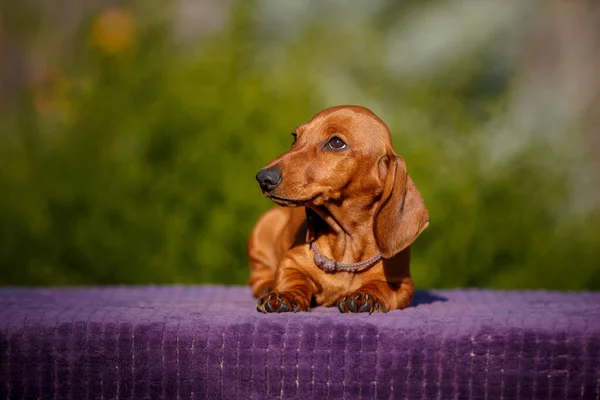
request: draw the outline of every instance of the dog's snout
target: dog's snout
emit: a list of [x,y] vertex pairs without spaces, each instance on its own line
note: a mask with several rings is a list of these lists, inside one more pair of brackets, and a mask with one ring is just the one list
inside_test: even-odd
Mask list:
[[256,177],[262,190],[266,192],[269,192],[273,190],[280,184],[282,177],[281,171],[276,168],[267,168],[259,171]]

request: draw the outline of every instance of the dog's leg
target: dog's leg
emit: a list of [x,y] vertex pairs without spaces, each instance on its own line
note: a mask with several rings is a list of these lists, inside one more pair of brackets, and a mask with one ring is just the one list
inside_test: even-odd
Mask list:
[[255,243],[249,247],[249,252],[248,252],[251,268],[249,283],[255,297],[259,297],[273,290],[275,278],[275,271],[278,261],[273,251],[265,251],[265,249],[270,249],[274,246],[269,246],[263,239],[263,243]]
[[278,269],[275,284],[275,290],[260,297],[257,303],[257,310],[264,313],[275,313],[288,312],[309,311],[314,290],[315,285],[306,274],[296,267],[288,260],[284,260]]
[[274,287],[274,276],[273,269],[265,265],[258,261],[251,259],[251,273],[249,283],[253,292],[253,295],[258,298],[272,291]]
[[289,220],[288,211],[281,208],[275,208],[266,212],[259,220],[255,226],[248,240],[248,253],[251,269],[249,283],[255,297],[259,297],[272,291],[274,287],[275,276],[275,272],[282,256],[283,250],[289,245],[288,240],[282,232]]
[[414,294],[414,284],[411,278],[405,278],[399,283],[390,283],[383,281],[373,281],[366,284],[356,291],[342,295],[336,304],[341,313],[386,312],[396,309],[402,309],[409,306]]

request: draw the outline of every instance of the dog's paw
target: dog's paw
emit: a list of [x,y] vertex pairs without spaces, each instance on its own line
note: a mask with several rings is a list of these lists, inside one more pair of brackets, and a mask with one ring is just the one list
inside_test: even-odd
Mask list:
[[338,300],[337,305],[340,312],[345,313],[362,313],[367,312],[370,314],[374,312],[385,312],[387,311],[378,300],[376,297],[371,294],[358,291],[343,296]]
[[285,292],[277,292],[275,291],[261,297],[257,303],[257,311],[264,313],[273,313],[292,312],[309,311],[310,309],[309,304],[305,299],[294,297],[293,293]]

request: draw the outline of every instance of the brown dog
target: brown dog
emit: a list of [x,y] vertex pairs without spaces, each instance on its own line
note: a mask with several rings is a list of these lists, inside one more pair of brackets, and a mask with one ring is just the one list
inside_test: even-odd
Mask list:
[[410,245],[428,225],[428,212],[420,195],[408,174],[403,159],[394,153],[388,128],[376,115],[366,108],[355,106],[339,106],[326,109],[295,130],[292,148],[262,169],[256,177],[264,194],[279,205],[261,217],[250,236],[248,248],[251,265],[250,284],[258,300],[257,309],[262,312],[308,311],[314,305],[337,306],[341,312],[383,312],[407,307],[413,298],[414,286],[409,269]]

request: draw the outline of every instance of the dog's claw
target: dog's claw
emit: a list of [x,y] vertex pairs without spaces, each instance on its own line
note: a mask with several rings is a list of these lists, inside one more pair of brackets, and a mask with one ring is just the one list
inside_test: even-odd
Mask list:
[[353,299],[351,298],[346,302],[348,310],[351,312],[356,312],[357,306]]
[[279,306],[278,312],[289,312],[290,310],[287,304],[283,303],[281,303],[280,308]]
[[366,312],[370,312],[371,311],[371,307],[369,303],[368,302],[364,302],[362,306],[361,305],[358,311],[360,313]]
[[265,313],[265,312],[262,306],[264,302],[264,300],[263,298],[259,298],[256,305],[257,311],[262,312],[260,313]]
[[270,313],[274,312],[274,309],[270,301],[267,301],[264,306],[265,310]]

